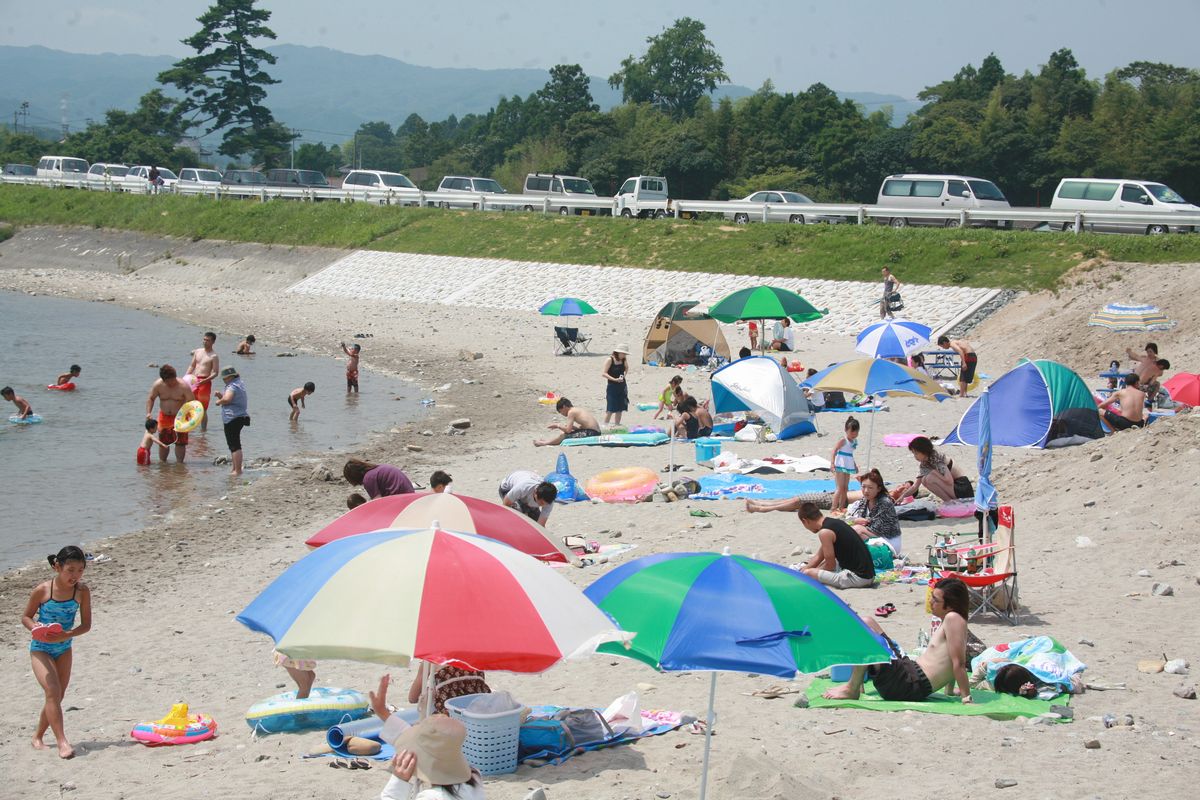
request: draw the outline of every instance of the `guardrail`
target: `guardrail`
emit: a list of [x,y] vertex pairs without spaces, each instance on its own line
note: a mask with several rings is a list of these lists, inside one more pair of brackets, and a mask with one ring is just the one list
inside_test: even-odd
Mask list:
[[[675,215],[700,214],[745,215],[746,221],[768,221],[773,214],[858,224],[904,220],[940,221],[947,227],[985,225],[1013,228],[1022,223],[1032,227],[1044,224],[1079,234],[1091,226],[1121,224],[1139,227],[1165,226],[1168,230],[1186,228],[1200,233],[1200,214],[1167,214],[1128,212],[1091,212],[1057,211],[1046,208],[976,209],[934,209],[900,208],[858,204],[772,204],[735,201],[673,200],[666,203],[666,210]],[[234,199],[363,202],[387,205],[454,208],[476,210],[520,210],[559,213],[562,208],[619,216],[626,205],[623,198],[451,192],[428,192],[404,188],[342,187],[290,187],[251,185],[204,185],[180,181],[173,188],[174,194]],[[101,182],[83,177],[49,178],[3,175],[0,182],[8,184],[40,185],[46,187],[146,193],[148,186],[143,182],[126,182],[107,178]],[[641,208],[662,209],[661,203],[643,203]]]

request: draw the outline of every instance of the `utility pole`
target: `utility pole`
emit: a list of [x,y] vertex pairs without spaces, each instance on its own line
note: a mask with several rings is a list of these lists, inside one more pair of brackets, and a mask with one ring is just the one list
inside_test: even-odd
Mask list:
[[295,145],[295,139],[298,134],[297,130],[293,128],[289,129],[291,134],[290,141],[290,168],[294,169]]

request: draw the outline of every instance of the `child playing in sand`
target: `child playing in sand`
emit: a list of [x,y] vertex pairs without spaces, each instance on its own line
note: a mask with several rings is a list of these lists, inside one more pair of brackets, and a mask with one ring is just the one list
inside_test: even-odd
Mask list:
[[[73,657],[72,640],[90,630],[91,624],[90,590],[81,580],[86,564],[84,552],[78,546],[68,546],[47,558],[55,573],[54,578],[39,584],[33,591],[20,620],[32,636],[29,647],[34,675],[44,692],[45,701],[31,743],[35,749],[46,749],[43,738],[48,727],[54,733],[60,758],[73,758],[75,752],[64,732],[62,701],[71,676]],[[80,625],[74,625],[78,613]]]
[[14,390],[10,387],[4,387],[0,392],[0,396],[16,405],[18,409],[18,413],[16,416],[20,419],[25,419],[33,415],[32,409],[29,403],[22,397],[15,394]]
[[156,419],[149,418],[145,420],[145,429],[136,453],[136,463],[139,465],[149,465],[151,462],[151,454],[150,445],[155,444],[163,448],[170,446],[155,435],[158,431],[158,424]]
[[429,483],[430,489],[433,493],[445,493],[449,492],[452,481],[452,477],[444,471],[438,470],[431,475]]
[[832,512],[844,512],[848,504],[848,485],[850,476],[857,474],[858,470],[854,457],[860,426],[859,422],[853,417],[848,417],[844,427],[844,436],[838,440],[833,449],[831,457],[835,481],[835,490],[832,502]]
[[667,414],[674,409],[677,401],[676,394],[682,391],[682,375],[677,375],[671,378],[671,379],[658,398],[659,402],[659,406],[654,415],[653,419],[657,420],[662,415]]
[[288,404],[291,409],[289,420],[293,421],[297,421],[299,417],[301,408],[305,408],[305,398],[315,392],[315,383],[310,381],[290,392],[288,398]]
[[69,371],[61,374],[56,378],[55,383],[56,386],[64,386],[69,383],[73,383],[75,379],[79,377],[81,373],[81,366],[74,364],[70,366]]
[[346,366],[346,370],[347,392],[354,391],[356,394],[359,390],[358,380],[359,374],[359,360],[362,347],[358,344],[354,344],[348,348],[343,341],[341,345],[343,352],[347,355],[348,359]]

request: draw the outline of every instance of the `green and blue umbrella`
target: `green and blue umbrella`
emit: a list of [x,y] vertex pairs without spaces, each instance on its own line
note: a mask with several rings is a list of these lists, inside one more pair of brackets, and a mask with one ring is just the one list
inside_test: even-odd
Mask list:
[[597,310],[585,301],[574,297],[564,297],[551,300],[544,304],[539,309],[540,314],[552,316],[580,316],[598,314]]
[[815,580],[779,565],[727,553],[672,553],[641,557],[606,574],[586,589],[585,594],[624,630],[637,630],[627,649],[602,645],[597,651],[629,656],[662,671],[711,671],[704,761],[699,798],[705,798],[717,671],[734,671],[790,677],[799,672],[814,672],[838,664],[869,664],[889,661],[892,654],[885,643],[835,594]]
[[742,320],[757,320],[790,318],[795,322],[807,322],[819,319],[828,313],[828,309],[818,309],[799,294],[786,289],[764,285],[738,290],[719,301],[709,309],[708,315],[722,322],[730,323]]

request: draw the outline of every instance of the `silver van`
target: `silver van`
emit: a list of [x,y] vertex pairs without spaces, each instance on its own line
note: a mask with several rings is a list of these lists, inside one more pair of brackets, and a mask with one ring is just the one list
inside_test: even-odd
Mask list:
[[[551,208],[563,216],[574,214],[588,216],[594,215],[600,210],[594,207],[574,205],[569,202],[573,197],[591,199],[596,197],[596,192],[589,180],[574,176],[537,173],[531,173],[526,176],[523,192],[524,195],[547,196],[552,197]],[[537,210],[534,205],[525,205],[525,211]]]
[[37,177],[44,178],[68,178],[83,179],[89,167],[88,161],[78,158],[49,155],[41,158],[37,166]]
[[[1190,203],[1172,189],[1160,183],[1128,179],[1066,178],[1060,181],[1051,203],[1052,210],[1154,215],[1160,217],[1178,213],[1200,215],[1200,207]],[[1196,225],[1177,225],[1161,220],[1150,222],[1088,222],[1085,216],[1084,229],[1089,231],[1158,234],[1171,232],[1186,233],[1196,231]],[[1073,223],[1062,223],[1063,230],[1073,229]]]
[[[944,227],[957,227],[960,222],[959,211],[963,209],[974,210],[998,210],[1011,208],[1002,191],[993,183],[983,179],[965,176],[949,175],[901,174],[886,177],[879,191],[877,203],[880,207],[892,209],[943,209],[951,213],[945,217],[913,216],[895,216],[885,219],[891,226],[899,228],[910,225],[932,225]],[[979,221],[970,223],[974,226],[1010,229],[1012,221]]]
[[440,193],[461,194],[463,199],[445,200],[439,200],[436,205],[442,208],[468,208],[477,209],[479,204],[477,199],[480,194],[507,194],[506,190],[494,179],[482,177],[456,176],[444,176],[435,192]]

